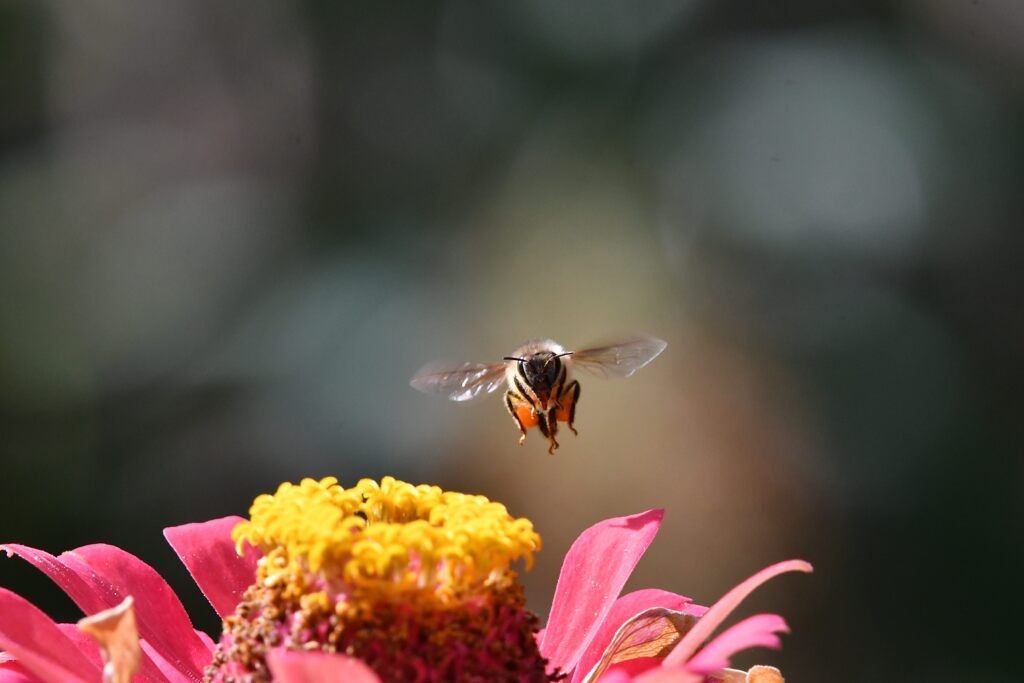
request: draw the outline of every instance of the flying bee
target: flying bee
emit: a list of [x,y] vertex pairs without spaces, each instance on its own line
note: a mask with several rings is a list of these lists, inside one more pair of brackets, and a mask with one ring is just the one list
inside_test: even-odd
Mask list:
[[518,444],[523,445],[529,428],[536,426],[550,443],[549,454],[560,446],[556,438],[559,422],[564,422],[574,434],[579,434],[574,426],[577,405],[580,395],[580,383],[572,377],[572,370],[578,366],[596,375],[607,378],[629,377],[660,354],[667,346],[666,342],[651,336],[634,336],[616,342],[570,351],[550,339],[529,340],[500,362],[486,364],[468,363],[452,368],[437,364],[430,364],[421,369],[410,381],[412,387],[425,393],[441,394],[453,401],[467,401],[485,393],[492,393],[503,385],[507,387],[504,398],[505,405],[521,434]]

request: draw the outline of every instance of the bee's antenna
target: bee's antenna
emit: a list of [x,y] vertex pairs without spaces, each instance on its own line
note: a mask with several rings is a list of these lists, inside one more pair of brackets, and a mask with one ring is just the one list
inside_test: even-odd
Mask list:
[[557,358],[561,358],[562,357],[571,355],[574,352],[570,351],[568,352],[564,352],[550,357],[545,360],[545,369],[549,365],[551,361]]
[[525,359],[516,357],[503,357],[503,360],[510,361],[514,361],[525,362]]

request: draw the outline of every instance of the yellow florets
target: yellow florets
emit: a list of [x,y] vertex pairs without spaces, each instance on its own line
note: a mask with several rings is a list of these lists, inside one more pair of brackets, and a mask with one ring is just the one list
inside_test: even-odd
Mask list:
[[330,582],[340,580],[353,587],[385,582],[402,587],[435,590],[448,594],[460,593],[501,577],[513,561],[524,558],[528,569],[542,542],[528,519],[511,517],[504,506],[479,496],[444,491],[434,486],[414,486],[387,476],[379,483],[366,478],[350,489],[343,489],[332,476],[321,480],[305,479],[298,485],[283,483],[275,494],[258,496],[250,510],[250,521],[240,523],[232,533],[241,554],[246,542],[258,547],[266,556],[260,564],[260,579],[266,583],[284,579],[291,584],[310,572]]

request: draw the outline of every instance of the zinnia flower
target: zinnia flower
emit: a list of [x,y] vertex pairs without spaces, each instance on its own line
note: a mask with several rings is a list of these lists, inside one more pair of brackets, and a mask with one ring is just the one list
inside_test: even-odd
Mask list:
[[193,628],[179,600],[161,576],[137,557],[109,545],[91,545],[55,556],[17,544],[0,546],[32,563],[53,579],[90,618],[83,626],[103,648],[73,626],[55,623],[21,597],[0,588],[0,683],[35,681],[85,682],[125,680],[137,668],[140,681],[355,681],[488,681],[600,683],[723,680],[782,680],[769,668],[738,672],[727,669],[730,655],[752,646],[777,647],[786,622],[776,615],[756,615],[705,642],[745,596],[766,580],[785,571],[811,571],[808,564],[794,560],[769,567],[740,584],[708,610],[674,593],[654,589],[618,594],[662,523],[659,510],[604,521],[583,532],[565,557],[546,629],[538,632],[539,619],[528,610],[513,564],[522,561],[528,570],[541,543],[529,520],[510,516],[504,506],[484,498],[408,484],[386,477],[379,483],[366,479],[347,490],[333,478],[282,485],[275,494],[257,497],[248,520],[235,517],[169,528],[164,534],[225,624],[217,644]]

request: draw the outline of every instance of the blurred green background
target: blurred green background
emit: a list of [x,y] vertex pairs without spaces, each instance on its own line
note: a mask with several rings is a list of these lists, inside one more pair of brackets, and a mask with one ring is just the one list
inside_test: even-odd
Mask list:
[[[128,548],[167,575],[201,628],[216,632],[216,619],[159,533],[164,526],[245,512],[252,498],[286,480],[334,474],[346,482],[389,474],[490,496],[535,522],[546,544],[526,582],[532,606],[544,617],[562,556],[580,530],[604,517],[664,506],[666,524],[628,586],[670,588],[707,604],[755,569],[790,556],[812,560],[816,574],[778,580],[743,608],[785,614],[793,630],[781,652],[749,652],[737,664],[774,663],[793,681],[1003,681],[1013,677],[1022,605],[1024,288],[1021,266],[1024,160],[1024,4],[1018,0],[523,2],[350,3],[54,0],[0,5],[0,538],[57,551],[100,540]],[[583,378],[578,429],[552,458],[535,430],[523,449],[497,395],[458,405],[412,392],[406,381],[427,360],[494,361],[533,336],[551,336],[571,348],[631,330],[662,336],[670,346],[655,363],[624,383]],[[3,559],[0,580],[64,621],[80,616],[70,602],[27,564]]]

